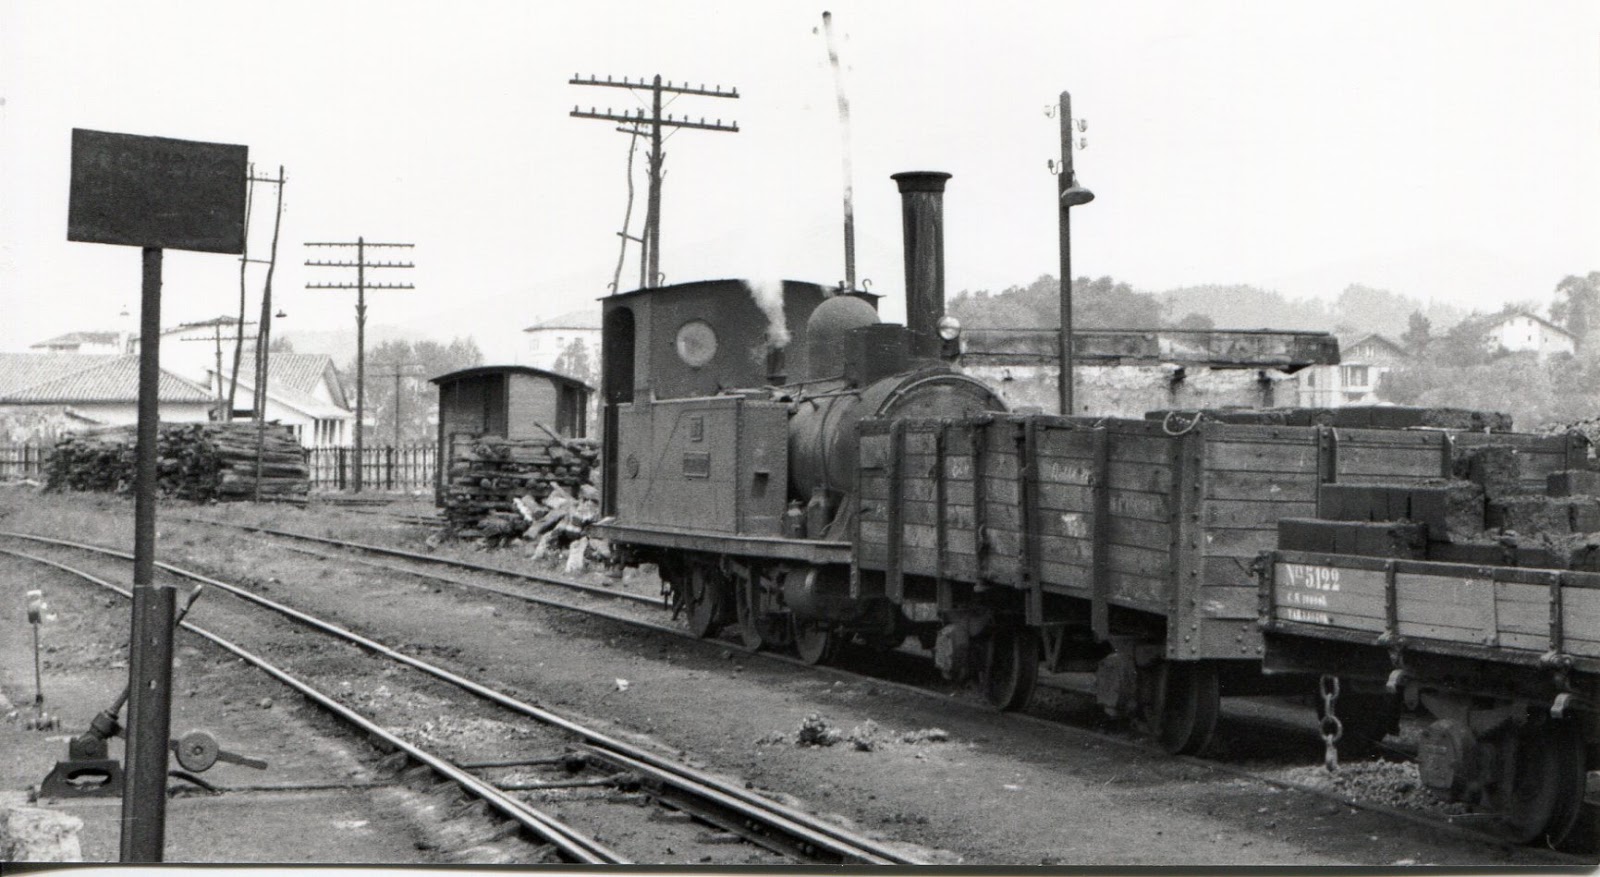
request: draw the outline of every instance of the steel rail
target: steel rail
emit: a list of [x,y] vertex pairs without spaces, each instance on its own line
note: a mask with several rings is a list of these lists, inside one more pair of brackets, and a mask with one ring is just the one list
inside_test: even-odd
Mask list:
[[[940,693],[909,684],[879,678],[836,667],[808,664],[790,656],[768,652],[754,652],[726,642],[703,640],[678,627],[626,617],[590,607],[582,607],[456,579],[355,558],[311,553],[317,556],[342,559],[418,576],[601,617],[695,641],[737,649],[748,655],[857,681],[865,681],[924,697],[936,698],[946,705],[954,703],[976,711],[998,714],[998,710],[986,704],[956,700]],[[1274,787],[1311,795],[1333,802],[1389,817],[1462,838],[1498,847],[1504,846],[1504,840],[1490,832],[1482,831],[1442,818],[1351,798],[1338,792],[1255,773],[1218,762],[1191,756],[1176,756],[1179,760],[1232,776],[1252,779]],[[265,533],[366,550],[361,544],[254,526],[190,518],[179,518],[192,522]],[[1135,740],[1075,726],[1065,726],[1096,738],[1148,754],[1167,755],[1146,741]],[[1561,863],[1591,865],[1586,859],[1557,851],[1521,846],[1524,851]],[[1059,729],[1063,723],[1021,713],[1010,713],[1010,720],[1045,728]],[[543,582],[540,577],[492,567],[481,567],[484,571]],[[1076,686],[1048,683],[1051,688],[1081,696],[1087,692]],[[420,556],[424,560],[449,563],[472,569],[480,568],[470,563]],[[373,547],[379,553],[392,553],[407,557],[410,552]]]
[[[621,856],[552,817],[533,808],[440,757],[409,743],[362,715],[261,657],[188,621],[182,621],[180,627],[205,639],[261,670],[367,734],[381,740],[460,786],[556,847],[575,862],[586,864],[632,864]],[[54,567],[131,599],[132,593],[90,573],[53,560],[10,549],[0,548],[0,553]],[[237,590],[223,583],[201,577],[195,579],[243,597]],[[159,567],[183,576],[165,564],[157,563]],[[103,552],[127,557],[119,552]],[[47,540],[59,544],[62,540]]]
[[[325,559],[350,562],[496,594],[523,601],[589,615],[664,634],[704,646],[739,652],[747,657],[792,666],[808,672],[824,673],[850,682],[866,682],[918,697],[937,699],[946,704],[951,703],[948,694],[906,683],[865,674],[834,666],[807,663],[794,656],[768,651],[751,650],[741,644],[725,640],[700,638],[679,625],[654,622],[593,607],[575,605],[532,594],[507,590],[480,583],[342,554],[325,554],[307,549],[286,547]],[[342,547],[361,549],[362,544],[225,522],[186,518],[179,516],[179,520],[314,541]],[[481,567],[483,571],[536,582],[546,581],[542,577],[494,567]],[[637,595],[625,595],[607,591],[607,595],[620,596],[656,608],[664,608],[663,602]],[[999,713],[998,709],[989,704],[972,701],[960,701],[962,707],[985,713]],[[469,570],[481,569],[465,561],[439,561],[453,563]]]
[[442,565],[479,572],[483,572],[552,585],[604,597],[659,607],[663,602],[658,599],[614,590],[568,579],[531,573],[447,558],[443,558],[406,550],[287,531],[256,525],[231,523],[173,514],[166,519],[265,533],[281,537],[304,540],[337,547],[352,548],[380,555],[398,557],[425,563]]
[[[266,607],[323,632],[355,644],[545,724],[568,731],[590,745],[646,764],[669,776],[673,785],[693,794],[716,794],[724,796],[744,815],[789,833],[789,825],[806,830],[811,845],[851,864],[927,864],[846,829],[823,822],[797,810],[681,764],[677,764],[638,747],[533,704],[521,700],[356,633],[231,584],[163,562],[156,562],[156,567],[177,576],[206,584]],[[128,559],[130,554],[101,546],[11,531],[0,531],[0,535]]]
[[[328,553],[304,546],[286,544],[277,547],[329,561],[358,564],[373,568],[485,592],[539,605],[583,613],[663,632],[682,634],[683,629],[667,624],[647,621],[597,607],[577,605],[539,595],[455,577],[448,575],[409,568],[376,560],[335,553]],[[651,599],[647,605],[658,610],[662,604]]]

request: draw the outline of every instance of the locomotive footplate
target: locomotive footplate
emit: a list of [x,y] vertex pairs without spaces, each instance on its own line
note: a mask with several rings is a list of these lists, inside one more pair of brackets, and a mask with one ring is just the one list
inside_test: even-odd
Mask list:
[[617,523],[614,518],[608,518],[591,525],[591,530],[606,539],[623,543],[698,552],[801,562],[815,565],[850,564],[852,547],[848,542],[710,533],[657,526],[643,526]]

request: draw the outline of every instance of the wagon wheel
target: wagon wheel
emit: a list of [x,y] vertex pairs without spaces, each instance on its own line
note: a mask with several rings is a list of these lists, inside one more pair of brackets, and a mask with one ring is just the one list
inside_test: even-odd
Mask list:
[[980,655],[979,685],[987,701],[1001,710],[1016,710],[1025,707],[1030,699],[1038,676],[1039,654],[1039,641],[1035,631],[1025,627],[998,627],[990,635]]
[[726,598],[726,586],[720,575],[714,570],[702,564],[692,564],[687,577],[686,598],[690,631],[699,638],[713,637],[721,628],[724,615],[723,608]]
[[1583,740],[1574,722],[1554,721],[1530,726],[1505,736],[1501,746],[1504,768],[1496,805],[1501,828],[1509,840],[1524,844],[1541,840],[1554,847],[1566,839],[1576,825],[1586,789]]
[[813,622],[795,622],[794,643],[798,655],[806,664],[815,665],[832,663],[837,656],[842,638],[838,632],[821,624]]
[[761,650],[766,644],[766,638],[756,606],[757,595],[754,582],[748,577],[741,576],[737,579],[736,590],[737,617],[739,638],[744,646],[751,651]]
[[1148,727],[1164,750],[1172,754],[1200,754],[1212,743],[1220,713],[1220,691],[1215,667],[1208,662],[1181,662],[1163,661],[1150,676],[1151,690],[1141,691]]

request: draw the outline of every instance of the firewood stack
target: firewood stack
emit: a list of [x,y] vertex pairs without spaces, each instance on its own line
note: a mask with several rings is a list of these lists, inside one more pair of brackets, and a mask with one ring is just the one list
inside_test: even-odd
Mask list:
[[[162,495],[200,501],[253,499],[256,485],[256,427],[252,422],[165,424],[158,425],[157,491]],[[48,475],[48,490],[131,493],[135,478],[137,435],[132,425],[66,436],[56,444]],[[261,493],[263,497],[303,499],[309,489],[309,472],[302,449],[287,428],[269,426],[264,434],[261,461]]]
[[531,528],[536,535],[556,529],[550,515],[559,513],[568,525],[562,532],[574,538],[581,535],[582,526],[598,517],[598,493],[592,484],[598,472],[600,445],[593,439],[560,439],[553,436],[523,439],[460,435],[453,437],[443,507],[452,534],[459,538],[498,538],[503,541],[528,534]]

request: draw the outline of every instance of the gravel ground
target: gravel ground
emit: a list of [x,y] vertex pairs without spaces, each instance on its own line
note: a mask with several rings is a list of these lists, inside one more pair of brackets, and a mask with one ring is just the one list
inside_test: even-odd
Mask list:
[[[332,618],[491,685],[501,686],[636,741],[662,748],[849,825],[920,848],[933,861],[969,864],[1205,865],[1516,866],[1546,862],[1535,853],[1476,844],[1306,794],[1288,791],[1029,717],[995,714],[961,697],[934,698],[761,661],[725,644],[689,642],[395,574],[313,560],[244,535],[166,520],[160,527],[160,559],[207,569],[226,580],[246,579],[274,598]],[[117,498],[55,497],[0,490],[0,527],[127,545],[131,536],[131,504]],[[424,533],[377,517],[325,509],[163,506],[163,514],[217,514],[230,519],[421,549]],[[515,749],[515,729],[460,719],[442,705],[418,698],[406,705],[408,733],[478,739],[487,751]],[[125,640],[112,622],[94,638],[100,659],[113,659]],[[458,545],[438,551],[515,564],[515,551],[486,556]],[[7,692],[22,677],[7,663]]]

